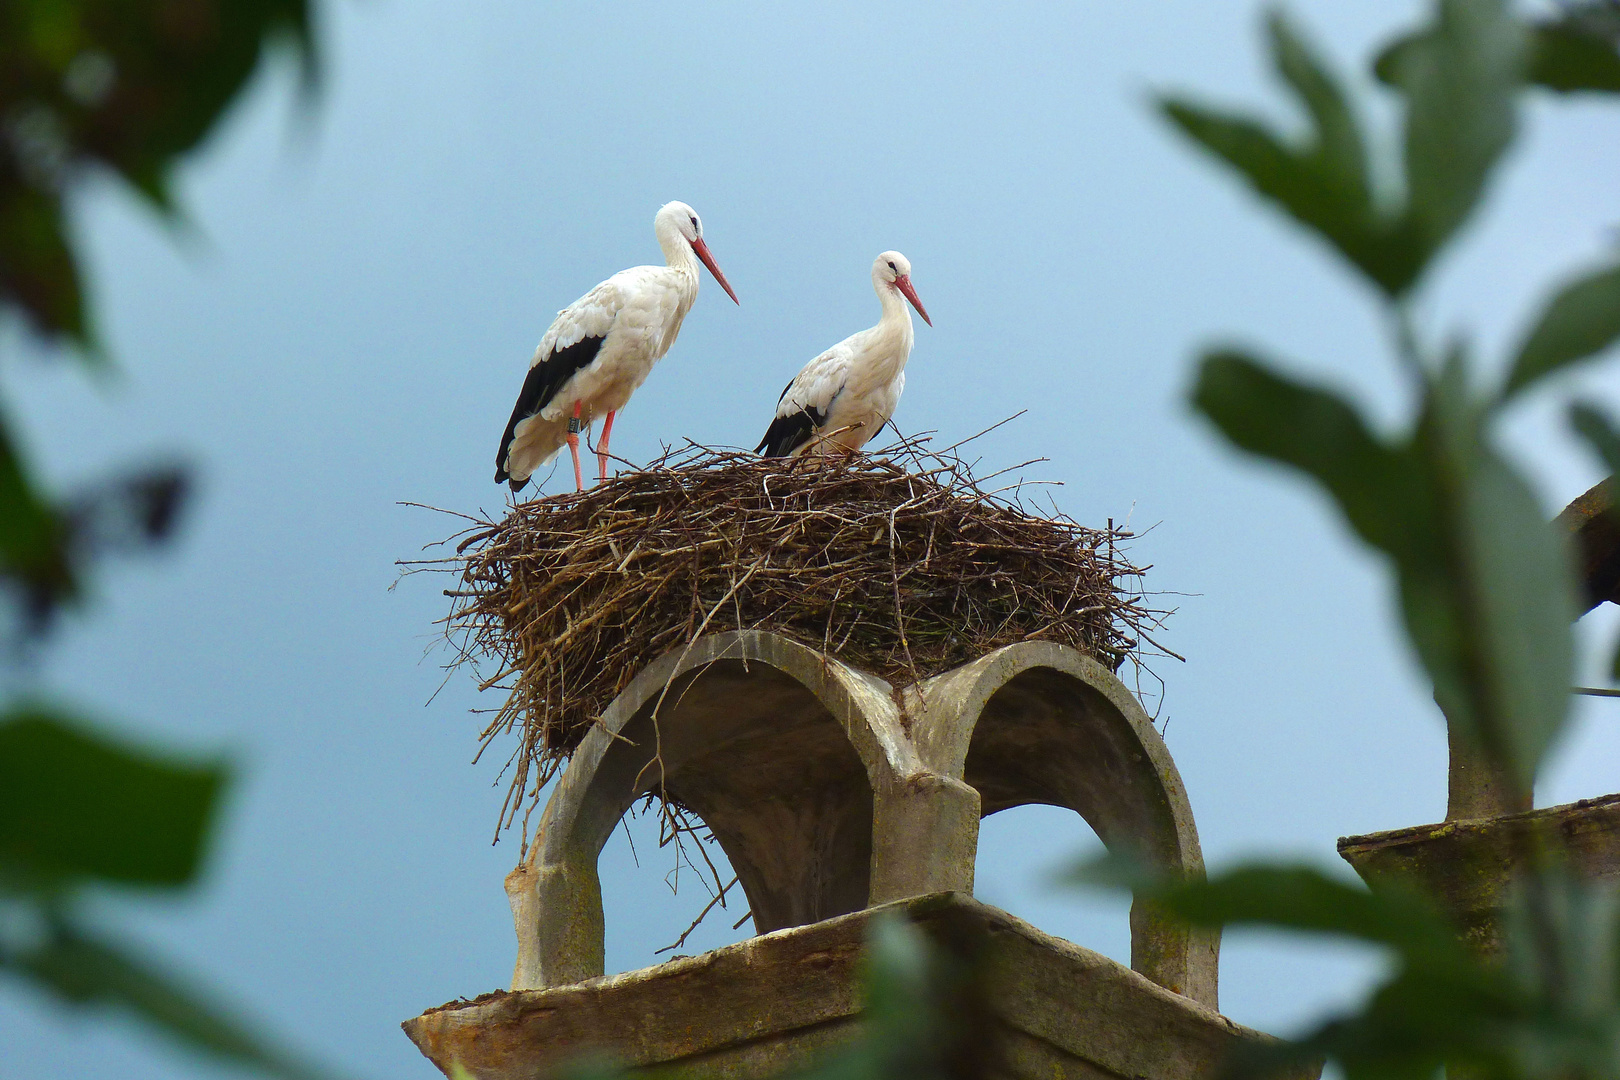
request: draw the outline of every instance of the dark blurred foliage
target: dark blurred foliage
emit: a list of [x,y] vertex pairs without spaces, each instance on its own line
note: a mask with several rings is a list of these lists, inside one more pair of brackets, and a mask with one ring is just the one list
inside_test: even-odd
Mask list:
[[94,321],[86,306],[78,260],[64,218],[63,201],[87,168],[103,167],[116,172],[161,210],[170,213],[169,176],[179,160],[205,138],[259,66],[267,48],[282,39],[303,59],[307,79],[313,79],[313,41],[307,0],[9,0],[0,12],[0,295],[23,312],[38,331],[83,347],[94,347]]
[[[0,6],[0,318],[19,319],[58,356],[105,365],[70,223],[74,193],[97,170],[115,173],[162,217],[178,213],[168,194],[173,171],[210,135],[274,46],[285,45],[302,64],[307,87],[315,72],[308,0],[8,0]],[[319,1074],[218,1004],[218,997],[111,931],[89,926],[77,901],[86,888],[179,891],[193,886],[203,867],[227,771],[220,762],[196,762],[114,738],[69,709],[18,699],[0,706],[0,972],[65,1003],[119,1008],[194,1049],[276,1076],[310,1078]],[[188,471],[172,463],[122,471],[63,495],[44,489],[0,406],[0,599],[6,658],[15,678],[37,657],[42,638],[65,605],[82,601],[89,572],[109,556],[152,548],[173,536],[191,487]]]
[[[1568,535],[1552,527],[1522,470],[1502,453],[1495,433],[1504,414],[1551,376],[1600,357],[1620,339],[1620,252],[1558,284],[1527,322],[1499,380],[1483,374],[1466,335],[1424,325],[1416,301],[1439,254],[1469,223],[1515,135],[1524,96],[1539,91],[1604,94],[1620,91],[1620,3],[1564,5],[1554,17],[1526,24],[1504,0],[1435,0],[1428,23],[1399,37],[1373,61],[1373,74],[1399,98],[1402,140],[1366,139],[1354,100],[1294,25],[1278,12],[1267,21],[1273,62],[1306,121],[1302,130],[1280,135],[1267,122],[1175,96],[1161,102],[1167,119],[1364,276],[1379,304],[1411,396],[1407,422],[1387,435],[1339,392],[1285,376],[1246,347],[1222,346],[1204,352],[1191,395],[1193,405],[1231,444],[1308,476],[1334,501],[1351,533],[1385,558],[1410,647],[1429,675],[1454,745],[1471,746],[1507,805],[1526,805],[1546,753],[1569,719],[1577,599]],[[1249,1045],[1229,1063],[1231,1076],[1278,1076],[1328,1059],[1349,1078],[1620,1078],[1620,894],[1567,872],[1557,839],[1522,830],[1514,860],[1515,881],[1502,914],[1503,957],[1473,952],[1431,897],[1392,882],[1371,891],[1304,867],[1252,864],[1205,881],[1161,881],[1115,861],[1088,873],[1135,886],[1194,924],[1263,926],[1338,937],[1381,947],[1394,959],[1393,972],[1365,1002],[1295,1041]],[[1576,404],[1571,424],[1611,471],[1620,467],[1616,423],[1592,404]],[[1374,177],[1401,177],[1393,193]]]

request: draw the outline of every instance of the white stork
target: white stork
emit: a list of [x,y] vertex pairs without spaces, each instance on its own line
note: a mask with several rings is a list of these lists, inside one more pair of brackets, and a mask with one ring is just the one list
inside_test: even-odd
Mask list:
[[735,303],[738,299],[707,248],[698,214],[679,200],[665,204],[654,217],[654,230],[668,265],[634,267],[617,273],[560,312],[540,342],[499,445],[495,479],[518,491],[565,443],[571,448],[577,491],[583,488],[577,433],[600,415],[606,415],[598,448],[599,478],[606,480],[609,439],[614,418],[674,342],[699,290],[699,258]]
[[913,345],[913,325],[904,301],[908,301],[931,327],[931,322],[911,283],[911,263],[898,251],[887,251],[879,255],[872,266],[872,283],[882,305],[882,315],[876,326],[852,335],[810,361],[786,387],[780,398],[774,418],[756,451],[770,456],[854,452],[875,436],[893,415],[904,387],[904,368]]

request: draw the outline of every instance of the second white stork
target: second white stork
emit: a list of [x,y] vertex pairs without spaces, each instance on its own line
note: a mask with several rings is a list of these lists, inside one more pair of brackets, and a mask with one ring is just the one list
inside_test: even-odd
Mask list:
[[700,259],[735,303],[738,299],[707,248],[699,215],[684,202],[666,203],[654,217],[654,231],[666,259],[667,266],[638,266],[617,273],[560,312],[540,342],[500,442],[495,479],[518,491],[565,443],[571,449],[577,490],[583,489],[578,433],[600,415],[605,417],[597,452],[600,479],[606,480],[609,439],[615,416],[672,346],[698,292]]
[[808,362],[782,393],[773,420],[756,450],[768,456],[795,456],[807,453],[829,454],[859,450],[893,415],[904,387],[904,368],[913,345],[913,326],[906,305],[907,300],[931,327],[931,322],[911,283],[911,263],[898,251],[882,252],[872,266],[872,283],[882,305],[882,315],[876,326],[852,335]]

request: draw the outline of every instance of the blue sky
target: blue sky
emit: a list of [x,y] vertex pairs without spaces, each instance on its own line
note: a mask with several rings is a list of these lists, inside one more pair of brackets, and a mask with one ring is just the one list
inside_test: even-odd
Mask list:
[[[68,366],[11,363],[0,376],[47,475],[65,484],[164,453],[195,461],[202,492],[174,550],[103,574],[94,608],[61,632],[34,687],[157,738],[236,761],[239,775],[207,883],[185,899],[104,897],[105,915],[180,958],[230,996],[355,1076],[435,1076],[396,1026],[430,1005],[506,985],[515,945],[501,882],[517,844],[489,844],[500,797],[492,764],[472,765],[481,701],[464,673],[441,683],[439,583],[395,571],[453,525],[403,500],[472,512],[501,507],[490,460],[531,351],[555,311],[617,268],[658,259],[650,218],[670,198],[694,204],[742,306],[707,282],[677,344],[620,419],[614,451],[642,461],[673,440],[753,446],[783,383],[810,355],[877,319],[867,271],[878,250],[905,251],[935,327],[919,326],[898,424],[958,439],[1022,409],[1027,415],[982,441],[987,470],[1044,455],[1025,475],[1062,483],[1055,500],[1081,523],[1127,520],[1147,532],[1132,550],[1176,610],[1163,639],[1188,661],[1156,665],[1167,689],[1159,709],[1212,865],[1267,852],[1333,863],[1336,836],[1438,820],[1445,810],[1443,729],[1392,622],[1381,566],[1346,538],[1325,501],[1300,481],[1226,450],[1183,404],[1194,348],[1217,337],[1263,345],[1294,369],[1350,389],[1389,424],[1402,405],[1372,297],[1332,259],[1173,137],[1149,108],[1154,88],[1185,87],[1287,116],[1259,55],[1256,4],[1064,4],[576,5],[490,3],[338,3],[325,8],[326,89],[305,117],[285,65],[262,79],[178,185],[192,227],[170,231],[114,186],[94,186],[76,209],[118,375],[89,381]],[[1462,327],[1498,358],[1549,280],[1595,260],[1614,239],[1620,148],[1612,107],[1539,101],[1478,226],[1447,259],[1421,310],[1435,334]],[[1094,840],[1074,815],[1026,807],[985,822],[978,894],[1072,940],[1124,957],[1123,905],[1054,890],[1052,869]],[[1286,1032],[1355,994],[1378,969],[1374,958],[1285,939],[1229,934],[1222,958],[1222,1008],[1240,1022]],[[167,1078],[184,1069],[140,1030],[66,1014],[0,987],[0,1036],[10,1077]],[[604,855],[610,970],[647,964],[707,900],[697,889],[666,890],[667,860],[642,830],[637,867],[620,833]],[[1554,510],[1598,479],[1597,467],[1561,431],[1559,403],[1574,388],[1620,405],[1613,365],[1567,379],[1519,407],[1506,432]],[[1620,704],[1589,700],[1537,796],[1546,805],[1620,789]],[[1344,71],[1419,11],[1414,3],[1292,5]],[[727,918],[709,923],[685,951],[739,938]],[[1620,624],[1608,611],[1582,632],[1606,644]],[[1377,121],[1388,105],[1360,80]]]

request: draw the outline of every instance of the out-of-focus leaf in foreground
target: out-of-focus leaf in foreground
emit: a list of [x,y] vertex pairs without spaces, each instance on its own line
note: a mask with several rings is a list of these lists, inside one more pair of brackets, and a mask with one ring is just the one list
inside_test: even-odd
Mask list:
[[[1561,93],[1590,92],[1620,92],[1620,51],[1615,47],[1620,38],[1620,7],[1611,0],[1597,0],[1593,3],[1565,3],[1558,17],[1528,24],[1524,78],[1528,83]],[[1383,82],[1392,84],[1406,52],[1416,47],[1424,32],[1400,36],[1381,52],[1374,63],[1374,71]]]
[[1237,170],[1261,194],[1324,238],[1389,297],[1400,297],[1416,284],[1436,255],[1469,218],[1515,131],[1515,93],[1523,82],[1527,53],[1525,29],[1510,15],[1503,0],[1439,0],[1434,23],[1387,54],[1381,73],[1406,98],[1401,191],[1381,199],[1372,178],[1379,173],[1345,90],[1279,14],[1270,17],[1271,49],[1277,68],[1309,116],[1310,127],[1301,139],[1279,137],[1262,121],[1205,107],[1185,97],[1166,97],[1161,104],[1168,118],[1193,140]]
[[75,595],[78,587],[67,545],[67,530],[58,513],[36,488],[21,454],[13,442],[3,416],[0,416],[0,584],[11,592],[10,599],[24,610],[23,622],[37,624],[46,612]]
[[41,333],[93,347],[93,323],[85,302],[74,244],[63,217],[63,198],[87,165],[110,167],[161,209],[169,210],[168,177],[179,157],[205,139],[258,66],[263,50],[278,39],[291,43],[304,60],[306,80],[314,75],[309,0],[10,0],[0,7],[0,303],[17,308]]
[[283,1080],[315,1080],[323,1074],[286,1056],[218,1004],[218,994],[194,985],[124,947],[87,933],[58,917],[43,940],[20,949],[7,949],[0,940],[0,972],[9,969],[28,976],[64,1001],[79,1007],[105,1006],[127,1011],[175,1040],[194,1049]]
[[1402,449],[1375,436],[1357,408],[1332,391],[1298,382],[1277,374],[1256,358],[1234,349],[1221,349],[1204,355],[1190,400],[1235,445],[1251,453],[1293,467],[1319,482],[1335,501],[1351,527],[1365,542],[1387,552],[1413,552],[1436,543],[1421,481]]
[[1525,67],[1525,34],[1503,0],[1438,0],[1434,26],[1398,56],[1389,77],[1406,99],[1404,170],[1406,185],[1405,221],[1427,262],[1456,232],[1474,211],[1493,169],[1515,134],[1516,99]]
[[48,629],[59,609],[81,598],[81,581],[90,565],[105,556],[127,554],[158,546],[172,537],[192,486],[186,469],[174,464],[155,465],[101,480],[54,504],[37,487],[21,456],[9,442],[0,418],[0,597],[15,608],[11,628],[23,637],[38,636]]
[[198,764],[134,749],[100,735],[56,711],[23,707],[0,715],[0,868],[12,882],[49,890],[84,878],[130,885],[177,886],[191,881],[199,869],[226,774],[218,763]]
[[1193,925],[1264,927],[1338,937],[1387,951],[1391,970],[1360,1010],[1328,1019],[1299,1040],[1267,1040],[1242,1044],[1225,1064],[1227,1077],[1265,1077],[1294,1074],[1331,1059],[1350,1077],[1432,1077],[1442,1066],[1484,1077],[1613,1077],[1620,1060],[1620,983],[1615,962],[1620,910],[1613,890],[1555,875],[1547,884],[1560,943],[1586,947],[1567,950],[1558,988],[1549,987],[1535,942],[1538,931],[1522,891],[1509,900],[1505,923],[1506,963],[1482,959],[1463,944],[1457,929],[1427,898],[1391,882],[1373,891],[1310,867],[1266,864],[1243,866],[1205,880],[1173,881],[1111,856],[1079,868],[1073,879],[1091,884],[1129,888]]
[[1528,79],[1544,88],[1563,93],[1590,91],[1620,93],[1620,53],[1616,50],[1614,42],[1586,29],[1579,20],[1567,20],[1560,23],[1536,27],[1532,32]]
[[1242,353],[1224,349],[1205,356],[1191,400],[1236,446],[1302,471],[1326,489],[1358,536],[1393,560],[1408,635],[1434,681],[1436,698],[1450,722],[1463,728],[1509,770],[1509,780],[1525,791],[1566,717],[1573,648],[1569,623],[1576,608],[1568,558],[1528,486],[1489,444],[1483,428],[1487,413],[1467,396],[1459,354],[1432,383],[1418,424],[1406,441],[1379,439],[1351,405],[1327,390],[1291,382]]
[[1183,96],[1167,96],[1160,101],[1165,115],[1193,140],[1235,169],[1262,195],[1321,236],[1388,293],[1405,290],[1422,266],[1394,220],[1374,202],[1365,138],[1354,109],[1340,83],[1284,15],[1273,12],[1267,23],[1276,70],[1304,109],[1310,127],[1296,139],[1279,135],[1261,120],[1208,107]]
[[1503,393],[1514,394],[1570,365],[1592,358],[1620,340],[1620,263],[1579,277],[1560,288],[1537,319],[1517,353]]
[[939,995],[944,989],[933,951],[923,933],[901,916],[874,918],[869,933],[863,973],[863,1033],[856,1042],[800,1076],[807,1080],[922,1080],[940,1075],[939,1054],[952,1035],[943,1029]]
[[1620,474],[1620,428],[1596,406],[1585,402],[1578,402],[1570,408],[1570,421],[1573,428],[1587,443],[1613,474]]
[[[1610,471],[1610,485],[1616,483],[1614,477],[1620,476],[1620,428],[1596,406],[1586,402],[1578,402],[1570,407],[1570,422],[1572,427],[1589,445]],[[1617,644],[1609,666],[1609,678],[1620,684],[1620,644]],[[1611,520],[1620,513],[1620,507],[1610,507]]]

